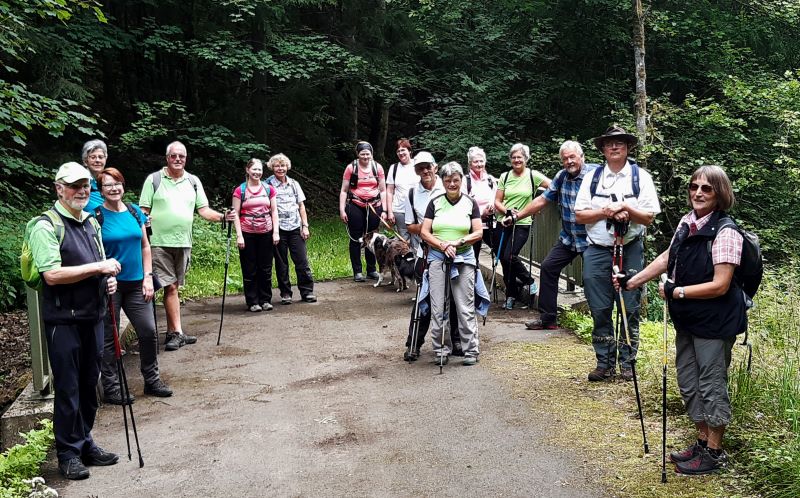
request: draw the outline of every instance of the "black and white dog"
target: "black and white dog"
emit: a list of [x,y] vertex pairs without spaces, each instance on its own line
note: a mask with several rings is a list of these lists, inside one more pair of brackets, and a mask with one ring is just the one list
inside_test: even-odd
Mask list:
[[362,248],[367,248],[375,255],[379,268],[379,278],[374,287],[380,286],[383,280],[383,274],[388,270],[391,274],[391,285],[397,282],[397,292],[407,289],[406,278],[414,278],[414,271],[415,257],[408,244],[403,240],[395,237],[389,238],[377,232],[373,231],[366,234],[361,241]]

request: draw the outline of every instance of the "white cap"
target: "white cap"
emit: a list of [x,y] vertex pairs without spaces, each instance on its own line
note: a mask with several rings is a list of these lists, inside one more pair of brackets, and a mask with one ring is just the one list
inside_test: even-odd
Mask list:
[[431,164],[436,165],[436,162],[433,157],[432,154],[426,151],[420,151],[414,158],[414,162],[415,166],[418,164],[428,163]]
[[60,183],[71,184],[83,180],[91,180],[91,175],[88,169],[81,165],[75,162],[69,162],[61,165],[55,176],[55,181]]

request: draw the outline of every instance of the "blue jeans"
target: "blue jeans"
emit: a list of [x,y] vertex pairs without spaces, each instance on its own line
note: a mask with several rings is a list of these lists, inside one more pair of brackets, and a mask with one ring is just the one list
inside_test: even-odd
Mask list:
[[[583,279],[585,293],[594,323],[592,341],[596,356],[598,368],[615,369],[618,358],[620,367],[628,369],[638,350],[639,326],[640,290],[626,291],[622,293],[624,299],[629,329],[628,334],[631,346],[628,346],[623,323],[618,323],[616,330],[613,312],[614,304],[619,297],[611,281],[613,247],[590,245],[584,253]],[[640,238],[629,243],[623,247],[623,270],[634,269],[641,272],[643,266],[643,245]]]

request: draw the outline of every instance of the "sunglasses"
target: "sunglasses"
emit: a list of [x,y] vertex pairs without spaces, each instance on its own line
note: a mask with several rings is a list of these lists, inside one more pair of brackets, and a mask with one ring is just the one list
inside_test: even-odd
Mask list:
[[699,188],[703,193],[708,194],[714,192],[714,188],[711,185],[707,184],[699,185],[693,182],[689,184],[688,189],[691,192],[696,192]]
[[181,159],[184,160],[188,156],[181,154],[172,153],[168,155],[169,158],[173,160],[177,159]]

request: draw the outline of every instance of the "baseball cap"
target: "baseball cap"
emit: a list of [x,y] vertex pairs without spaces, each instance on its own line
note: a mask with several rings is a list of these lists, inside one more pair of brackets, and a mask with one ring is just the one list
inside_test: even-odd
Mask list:
[[55,181],[60,183],[71,184],[81,180],[91,180],[91,173],[83,166],[75,162],[69,162],[61,165],[56,174]]

